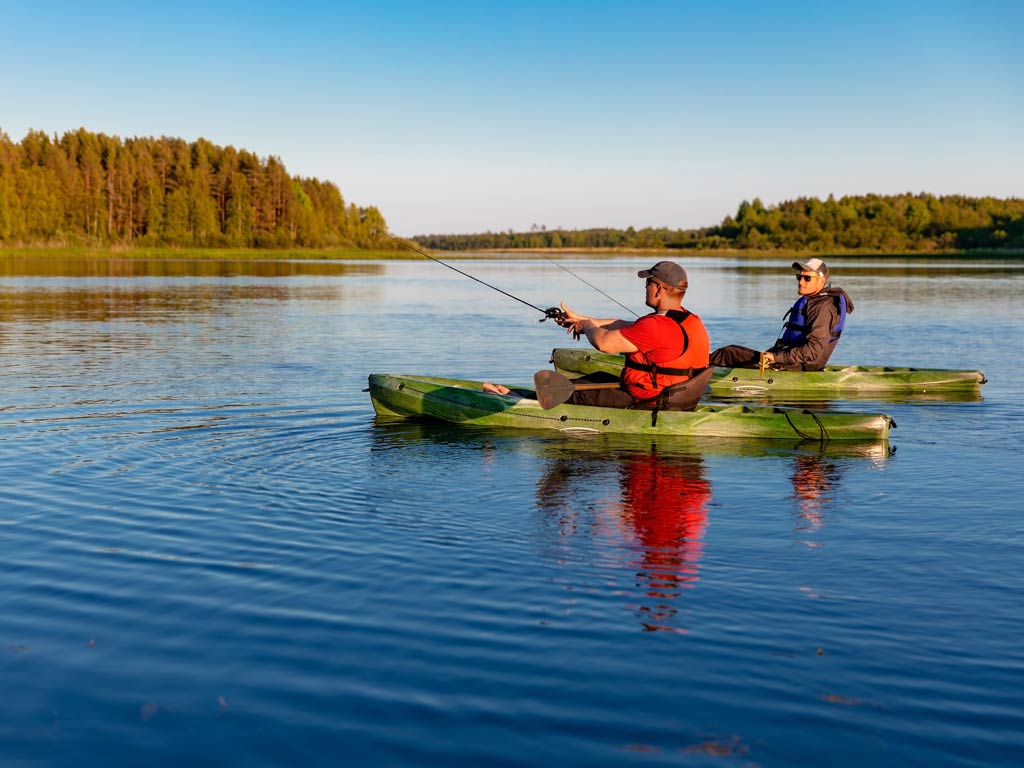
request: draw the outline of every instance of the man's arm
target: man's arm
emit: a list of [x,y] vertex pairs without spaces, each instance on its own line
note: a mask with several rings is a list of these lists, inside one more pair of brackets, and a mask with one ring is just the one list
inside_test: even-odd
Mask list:
[[583,316],[571,311],[564,303],[560,305],[567,316],[558,323],[576,335],[585,335],[591,344],[600,351],[610,353],[625,353],[636,352],[639,350],[619,332],[620,329],[632,325],[631,321],[613,318],[606,318],[600,319]]
[[[610,329],[596,325],[593,320],[586,320],[581,331],[595,348],[603,352],[624,354],[638,351],[637,347],[623,336],[618,329]],[[625,322],[625,326],[631,323]]]

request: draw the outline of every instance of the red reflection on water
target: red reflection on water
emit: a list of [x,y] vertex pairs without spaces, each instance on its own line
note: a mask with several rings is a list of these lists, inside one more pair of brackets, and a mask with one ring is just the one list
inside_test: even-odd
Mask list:
[[704,476],[704,467],[700,456],[660,457],[656,451],[625,457],[620,466],[621,484],[621,519],[628,527],[639,550],[637,578],[647,600],[637,608],[642,614],[644,628],[649,631],[673,629],[666,622],[678,612],[671,601],[680,596],[681,590],[692,587],[698,579],[698,565],[703,549],[702,541],[707,523],[707,504],[712,494],[711,485]]
[[825,524],[825,510],[834,502],[836,493],[840,485],[841,473],[837,465],[817,453],[794,456],[794,467],[791,479],[798,518],[797,529],[803,531],[816,531]]
[[686,632],[674,621],[680,610],[674,603],[699,579],[699,566],[707,520],[707,506],[712,494],[711,483],[706,479],[701,455],[661,454],[654,447],[641,451],[617,452],[603,457],[551,461],[537,488],[538,505],[556,520],[561,537],[585,536],[606,541],[619,551],[614,560],[634,570],[635,595],[627,604],[636,611],[644,630]]

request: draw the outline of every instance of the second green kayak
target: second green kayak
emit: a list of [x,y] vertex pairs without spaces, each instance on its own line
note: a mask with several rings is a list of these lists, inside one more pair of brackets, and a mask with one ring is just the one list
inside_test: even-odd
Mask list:
[[[813,372],[766,370],[763,375],[757,369],[717,368],[709,383],[710,396],[723,397],[779,395],[808,397],[937,394],[954,394],[977,395],[986,379],[981,371],[875,366],[836,366]],[[623,364],[624,356],[584,349],[554,348],[551,359],[556,371],[571,378],[598,372],[619,375]]]

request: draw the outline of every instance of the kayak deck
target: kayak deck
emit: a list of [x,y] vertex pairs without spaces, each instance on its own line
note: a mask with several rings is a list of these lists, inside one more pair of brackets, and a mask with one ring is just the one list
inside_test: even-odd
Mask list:
[[480,382],[447,378],[378,373],[369,375],[369,392],[375,411],[380,415],[403,417],[422,417],[463,424],[575,432],[678,435],[767,439],[798,439],[825,442],[835,440],[886,440],[893,422],[886,414],[846,412],[738,404],[701,404],[693,411],[653,411],[594,407],[563,404],[546,411],[539,406],[532,388],[516,387],[507,395],[483,393]]

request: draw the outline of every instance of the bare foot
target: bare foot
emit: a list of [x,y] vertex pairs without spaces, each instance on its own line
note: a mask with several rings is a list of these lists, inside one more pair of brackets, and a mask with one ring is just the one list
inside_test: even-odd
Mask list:
[[504,395],[509,394],[511,390],[509,388],[499,384],[493,384],[489,382],[483,382],[482,387],[482,392]]

